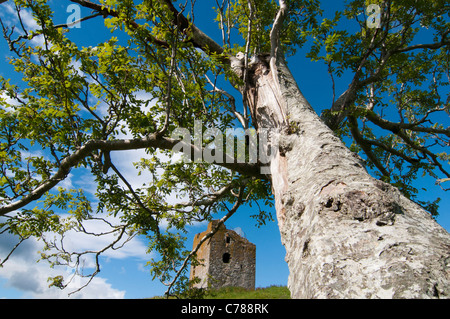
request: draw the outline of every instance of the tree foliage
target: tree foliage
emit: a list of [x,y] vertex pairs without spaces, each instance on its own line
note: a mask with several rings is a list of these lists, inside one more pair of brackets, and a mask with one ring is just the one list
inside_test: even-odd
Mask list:
[[[32,237],[42,239],[47,245],[41,256],[54,265],[68,265],[77,269],[77,274],[91,278],[100,270],[99,256],[108,249],[117,249],[136,236],[147,236],[150,252],[157,252],[159,257],[149,262],[152,275],[159,278],[172,289],[179,279],[184,283],[187,262],[198,262],[184,242],[187,225],[215,218],[222,213],[228,219],[242,204],[259,207],[258,202],[271,203],[270,176],[259,174],[259,163],[182,161],[171,150],[179,141],[175,135],[180,127],[195,132],[194,119],[202,122],[202,132],[224,132],[229,128],[250,129],[254,124],[240,93],[245,89],[246,75],[238,76],[230,63],[240,51],[244,54],[244,66],[248,67],[253,56],[270,53],[274,48],[272,32],[278,32],[280,48],[286,56],[303,54],[315,61],[322,61],[327,65],[333,84],[334,104],[321,115],[324,121],[366,160],[368,168],[378,177],[398,187],[408,196],[420,202],[413,181],[424,175],[432,176],[438,183],[450,178],[448,147],[450,140],[448,124],[449,105],[450,7],[447,1],[406,0],[362,1],[347,1],[344,9],[327,18],[320,1],[295,1],[215,0],[213,16],[204,19],[216,20],[222,40],[220,45],[195,26],[199,17],[195,1],[67,0],[84,8],[82,22],[103,20],[105,29],[111,32],[92,46],[84,46],[73,39],[71,26],[57,21],[52,2],[43,0],[16,0],[1,4],[11,9],[1,19],[5,42],[11,51],[10,62],[18,76],[13,79],[1,77],[0,120],[0,232],[15,234],[20,242]],[[71,231],[89,233],[93,236],[116,235],[114,242],[98,251],[72,252],[64,250],[64,235]],[[146,183],[136,188],[114,161],[114,152],[144,149],[148,155],[133,164],[137,172],[151,176]],[[96,182],[95,202],[86,194],[87,190],[60,187],[72,172],[87,174]],[[370,28],[367,23],[369,2],[381,7],[380,28]],[[215,150],[214,133],[199,144],[193,137],[189,146],[192,150]],[[88,254],[95,255],[96,267],[89,275],[82,271],[82,257]],[[92,234],[84,225],[90,221],[103,222],[110,230]],[[345,92],[335,92],[335,81],[349,81]],[[261,209],[256,217],[261,225],[272,216]],[[421,202],[433,214],[437,214],[437,202]],[[67,280],[58,277],[51,280],[52,285],[65,288]],[[274,20],[283,13],[284,17],[280,29],[274,30]],[[24,22],[25,13],[33,15],[34,28]]]
[[[415,198],[418,191],[411,185],[417,177],[428,175],[436,179],[440,176],[449,177],[447,149],[450,135],[448,128],[449,101],[448,96],[449,72],[449,4],[444,1],[436,1],[431,5],[426,1],[370,1],[379,4],[381,9],[379,29],[368,27],[366,12],[361,9],[370,3],[366,1],[351,1],[342,12],[336,12],[333,19],[325,19],[319,28],[307,31],[315,40],[309,55],[313,60],[321,60],[325,62],[334,81],[349,73],[352,78],[348,88],[322,116],[329,126],[352,138],[354,150],[363,154],[367,160],[368,166],[374,170],[378,177],[400,188],[408,197]],[[357,21],[355,29],[349,32],[348,21]]]

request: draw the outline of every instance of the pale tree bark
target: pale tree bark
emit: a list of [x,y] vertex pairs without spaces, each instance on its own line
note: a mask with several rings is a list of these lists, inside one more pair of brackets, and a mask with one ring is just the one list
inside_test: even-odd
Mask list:
[[[255,127],[259,130],[269,130],[280,138],[277,144],[272,137],[272,146],[276,145],[275,154],[270,163],[270,173],[282,242],[286,249],[286,259],[290,272],[288,286],[293,298],[403,298],[450,297],[450,235],[421,207],[403,196],[397,189],[371,177],[365,169],[362,160],[349,150],[345,146],[321,120],[303,96],[283,60],[275,57],[282,55],[278,51],[278,32],[286,12],[285,1],[280,0],[280,9],[276,17],[271,34],[271,55],[260,57],[260,61],[250,66],[244,91]],[[64,178],[72,167],[95,150],[109,151],[153,147],[169,149],[179,142],[156,134],[143,139],[114,141],[91,141],[63,161],[60,168],[54,176],[25,198],[0,209],[0,216],[19,208],[38,198]],[[180,14],[169,0],[159,0],[167,5],[173,14],[174,22],[184,31],[189,32],[192,45],[210,54],[223,54],[223,49]],[[118,16],[117,12],[86,0],[69,0],[95,11],[105,16]],[[224,167],[257,176],[256,167],[231,164]],[[221,63],[232,67],[236,64],[241,73],[244,66],[236,57],[221,56]],[[168,48],[168,43],[149,34],[146,39],[149,43]],[[138,28],[138,23],[131,21],[127,27]],[[335,104],[340,109],[344,102]]]
[[279,147],[270,167],[278,221],[283,245],[286,249],[286,259],[290,271],[288,286],[293,298],[450,298],[450,235],[422,208],[402,195],[397,189],[370,176],[364,167],[362,160],[348,149],[321,120],[303,96],[284,62],[279,58],[277,64],[262,61],[252,71],[252,82],[246,92],[253,118],[259,129],[264,128],[279,132]]

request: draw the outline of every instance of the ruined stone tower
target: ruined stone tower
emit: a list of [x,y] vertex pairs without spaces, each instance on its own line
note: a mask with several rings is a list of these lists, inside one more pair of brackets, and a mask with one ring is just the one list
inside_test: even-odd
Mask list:
[[[195,287],[200,288],[218,288],[228,286],[243,287],[249,289],[255,289],[256,246],[244,238],[238,235],[235,231],[226,229],[225,225],[221,225],[218,231],[208,240],[203,243],[197,253],[197,257],[201,264],[195,267],[191,267],[190,279],[197,277],[201,279],[200,283],[196,284]],[[206,231],[195,235],[193,245],[195,248],[204,235],[208,233],[218,225],[218,220],[210,222]]]

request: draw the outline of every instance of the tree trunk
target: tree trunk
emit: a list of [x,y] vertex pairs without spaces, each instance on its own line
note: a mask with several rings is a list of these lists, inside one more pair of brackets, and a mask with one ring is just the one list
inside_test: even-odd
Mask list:
[[276,66],[273,61],[262,61],[251,70],[246,96],[254,122],[259,130],[266,128],[279,133],[279,145],[270,164],[270,169],[278,222],[290,272],[288,286],[293,298],[443,298],[450,297],[450,235],[422,208],[402,195],[397,189],[370,176],[364,167],[362,160],[348,149],[320,119],[303,96],[285,63],[279,59]]

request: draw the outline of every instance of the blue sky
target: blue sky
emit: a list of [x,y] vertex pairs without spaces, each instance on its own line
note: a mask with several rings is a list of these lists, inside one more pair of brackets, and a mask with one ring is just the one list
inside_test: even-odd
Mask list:
[[[163,294],[165,287],[156,280],[152,281],[145,263],[149,260],[146,250],[146,244],[143,238],[135,238],[119,251],[110,252],[101,258],[102,266],[101,271],[88,287],[70,298],[143,298]],[[0,298],[66,298],[68,293],[77,288],[81,282],[75,280],[67,290],[62,291],[54,287],[48,288],[47,277],[59,274],[69,274],[67,269],[50,269],[45,262],[36,263],[38,256],[36,252],[43,246],[41,242],[29,241],[15,253],[0,272]],[[284,260],[285,248],[281,245],[279,232],[276,221],[259,228],[255,227],[256,222],[249,216],[256,212],[247,206],[238,211],[226,224],[227,228],[232,229],[239,227],[245,232],[246,237],[257,246],[256,277],[256,287],[262,287],[273,285],[286,285],[288,276],[288,268]],[[297,56],[289,59],[289,66],[303,93],[315,109],[320,110],[329,106],[332,100],[331,81],[324,64],[311,62],[299,51]],[[83,46],[96,45],[99,38],[112,36],[104,27],[99,17],[94,21],[83,22],[80,29],[71,29],[71,38]],[[425,178],[415,183],[430,190],[422,193],[422,199],[434,200],[437,196],[441,197],[439,222],[445,229],[450,230],[450,196],[434,185],[434,180]],[[145,155],[142,150],[132,152],[119,152],[112,154],[113,161],[119,164],[124,175],[138,185],[146,179],[145,175],[138,177],[130,163]],[[220,42],[219,29],[211,27],[213,16],[208,5],[215,1],[196,1],[199,11],[196,15],[198,26]],[[71,172],[63,186],[89,189],[93,192],[95,187],[92,179],[82,168]],[[109,238],[94,240],[75,235],[70,238],[74,247],[87,248],[99,248]],[[62,24],[70,14],[66,12],[68,1],[50,1],[57,11],[56,17]],[[188,248],[192,245],[193,235],[206,230],[206,223],[188,227]],[[4,256],[5,247],[9,247],[15,240],[9,236],[2,236],[0,240],[0,256]],[[333,11],[342,5],[343,1],[323,1],[325,9]],[[2,62],[0,72],[1,76],[16,78],[8,65]],[[0,41],[0,61],[4,61],[9,54],[5,41]],[[11,2],[0,5],[0,16],[8,17]],[[343,92],[349,83],[345,82],[338,83],[337,92]],[[25,24],[33,28],[33,20],[25,14]],[[200,20],[201,15],[210,15],[208,20]],[[84,15],[90,11],[81,10]],[[93,260],[86,260],[87,266]],[[92,225],[94,229],[102,226]],[[274,218],[276,212],[272,209]]]

